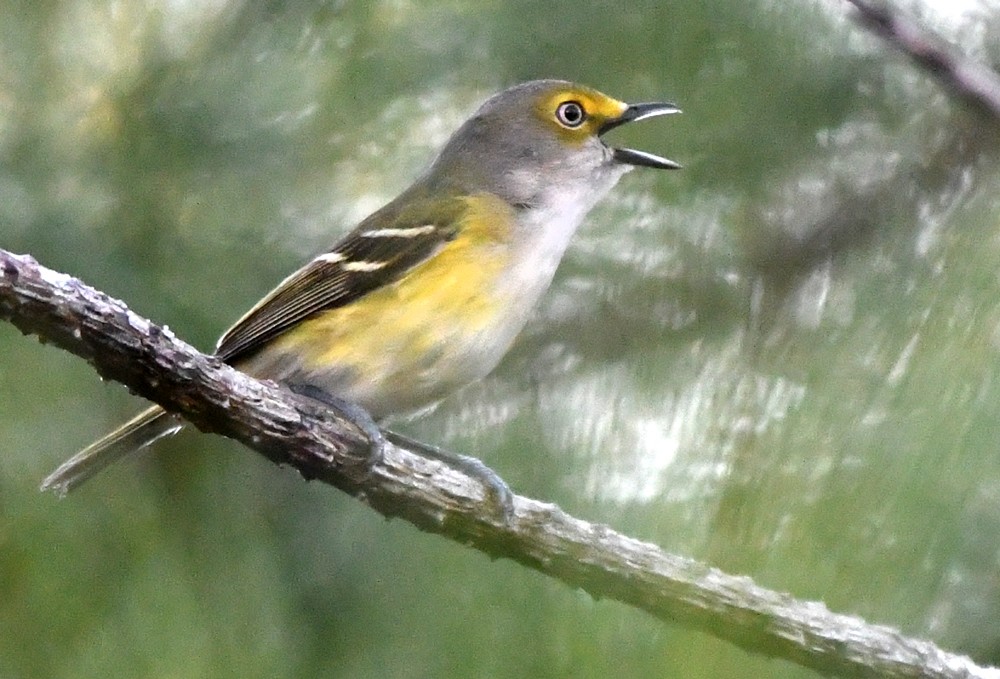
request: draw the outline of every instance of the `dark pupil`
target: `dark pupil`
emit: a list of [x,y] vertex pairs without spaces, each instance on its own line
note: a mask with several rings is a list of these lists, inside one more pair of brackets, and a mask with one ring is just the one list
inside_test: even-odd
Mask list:
[[562,117],[565,123],[569,125],[577,125],[582,121],[583,115],[582,107],[575,103],[567,103],[562,105]]

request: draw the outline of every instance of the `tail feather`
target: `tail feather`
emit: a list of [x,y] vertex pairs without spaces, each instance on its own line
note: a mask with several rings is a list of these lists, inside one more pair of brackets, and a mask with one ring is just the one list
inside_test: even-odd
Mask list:
[[158,406],[152,406],[115,430],[88,446],[66,461],[42,481],[41,491],[51,490],[61,497],[81,484],[111,464],[132,452],[147,446],[159,439],[174,434],[183,427],[181,421]]

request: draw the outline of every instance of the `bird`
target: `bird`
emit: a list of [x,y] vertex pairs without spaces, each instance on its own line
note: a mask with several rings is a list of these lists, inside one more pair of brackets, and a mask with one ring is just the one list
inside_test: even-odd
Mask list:
[[[593,207],[633,168],[679,169],[679,163],[647,152],[607,145],[602,136],[621,125],[681,111],[675,104],[663,102],[628,104],[582,84],[550,79],[519,83],[488,98],[451,136],[430,166],[403,192],[282,281],[220,337],[214,356],[255,378],[273,381],[342,409],[373,439],[381,437],[376,422],[423,409],[491,372],[510,347],[550,283],[575,231]],[[45,478],[40,488],[63,495],[119,459],[183,428],[183,420],[155,404],[76,454]]]

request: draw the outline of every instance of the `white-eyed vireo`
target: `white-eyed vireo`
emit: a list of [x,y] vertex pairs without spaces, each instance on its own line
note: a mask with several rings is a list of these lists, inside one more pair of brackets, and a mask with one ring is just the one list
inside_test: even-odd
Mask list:
[[[672,103],[626,104],[587,87],[563,81],[543,80],[516,85],[490,98],[455,132],[431,166],[408,190],[363,221],[330,249],[285,279],[221,337],[215,352],[220,359],[256,377],[328,394],[361,407],[375,419],[419,409],[488,374],[502,358],[550,282],[570,238],[587,213],[632,166],[677,169],[675,162],[641,151],[606,146],[600,135],[622,124],[679,111]],[[155,405],[71,458],[44,480],[42,488],[65,493],[117,459],[181,428],[180,420]]]

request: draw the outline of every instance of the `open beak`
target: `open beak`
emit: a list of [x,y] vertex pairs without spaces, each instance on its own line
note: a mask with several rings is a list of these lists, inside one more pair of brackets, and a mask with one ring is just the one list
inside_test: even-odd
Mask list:
[[[621,115],[605,122],[598,131],[599,136],[626,123],[634,122],[657,116],[672,114],[682,112],[677,106],[671,103],[642,103],[629,105]],[[614,161],[625,164],[663,169],[681,169],[681,165],[671,160],[647,152],[625,148],[612,148],[613,157]]]

